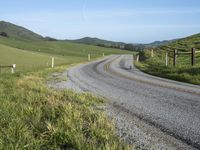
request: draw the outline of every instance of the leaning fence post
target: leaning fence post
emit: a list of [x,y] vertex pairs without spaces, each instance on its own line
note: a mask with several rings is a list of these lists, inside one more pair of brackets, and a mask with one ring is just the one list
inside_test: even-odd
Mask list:
[[166,66],[168,66],[168,52],[166,52],[166,56],[165,61]]
[[54,57],[52,57],[52,68],[54,68]]
[[176,66],[177,60],[177,50],[175,48],[174,53],[173,65]]
[[91,59],[91,55],[89,53],[88,55],[88,61],[92,60]]
[[191,54],[192,54],[191,59],[191,63],[193,67],[195,64],[195,50],[196,52],[195,48],[191,48],[193,49],[190,51],[192,51]]

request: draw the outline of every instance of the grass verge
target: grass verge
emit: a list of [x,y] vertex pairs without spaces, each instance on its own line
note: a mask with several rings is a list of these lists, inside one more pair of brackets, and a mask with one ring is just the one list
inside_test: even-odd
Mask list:
[[82,150],[87,149],[130,149],[130,147],[124,144],[117,136],[114,124],[106,116],[99,106],[103,106],[104,102],[101,98],[97,98],[90,94],[78,94],[68,90],[64,90],[58,91],[50,89],[46,87],[47,77],[53,72],[60,72],[64,69],[58,66],[55,70],[46,69],[42,71],[23,73],[18,73],[14,75],[6,74],[2,74],[0,77],[0,132],[0,149],[78,149]]

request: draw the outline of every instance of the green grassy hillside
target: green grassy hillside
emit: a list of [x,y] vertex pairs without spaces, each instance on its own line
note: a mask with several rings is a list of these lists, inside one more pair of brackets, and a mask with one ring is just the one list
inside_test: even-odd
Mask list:
[[0,33],[3,33],[2,35],[0,34],[0,64],[4,65],[16,63],[17,65],[17,69],[22,70],[26,70],[29,68],[42,68],[46,66],[50,65],[51,58],[52,56],[56,57],[56,62],[55,60],[56,65],[68,64],[70,63],[86,61],[88,54],[91,54],[91,59],[94,59],[100,57],[104,54],[107,55],[114,54],[118,54],[131,53],[126,51],[108,48],[104,48],[96,46],[81,44],[73,43],[65,41],[60,41],[48,40],[39,35],[28,30],[22,27],[9,23],[1,21],[0,24]]
[[96,46],[82,44],[78,44],[70,42],[64,41],[56,41],[48,40],[37,34],[29,30],[24,28],[7,22],[1,21],[0,24],[0,33],[5,33],[9,36],[1,36],[0,34],[0,43],[8,46],[24,50],[28,50],[37,52],[41,52],[45,53],[54,54],[65,56],[69,56],[84,57],[88,55],[89,52],[91,54],[96,58],[103,55],[101,54],[104,53],[106,54],[104,55],[115,54],[129,53],[125,51],[108,48],[104,48]]
[[84,57],[88,55],[88,53],[92,54],[93,56],[97,58],[97,57],[102,56],[102,53],[105,53],[105,55],[114,54],[116,54],[131,53],[123,50],[120,50],[108,48],[104,48],[96,46],[80,44],[73,43],[61,41],[26,41],[18,40],[7,38],[0,38],[0,43],[6,45],[20,49],[46,53],[62,55],[63,56],[69,56]]
[[[51,58],[54,57],[55,59],[55,65],[69,64],[79,62],[86,60],[86,57],[85,59],[82,57],[68,56],[64,56],[52,54],[43,53],[27,51],[18,49],[3,45],[0,44],[0,65],[6,65],[17,64],[16,72],[17,71],[23,71],[37,69],[41,68],[50,67],[51,65]],[[4,72],[8,70],[9,69],[1,69],[1,72]],[[10,69],[9,70],[10,72]]]
[[190,48],[196,47],[194,48],[200,49],[200,34],[196,34],[185,38],[180,39],[170,43],[171,44],[167,44],[158,48],[163,49],[165,50],[168,49],[177,49],[183,51],[189,51],[192,49]]
[[7,34],[9,38],[24,40],[43,40],[43,37],[29,30],[19,26],[15,25],[14,24],[3,21],[0,21],[0,33],[4,32],[5,33]]
[[85,38],[74,40],[69,40],[67,41],[78,43],[87,44],[94,45],[98,45],[113,46],[122,46],[126,44],[122,42],[117,42],[109,41],[97,38],[85,37]]
[[[200,50],[200,34],[197,34],[186,38],[180,39],[169,44],[156,48],[154,52],[154,57],[152,58],[149,50],[140,53],[140,63],[136,63],[137,67],[139,68],[145,72],[162,77],[169,78],[175,80],[191,83],[200,85],[200,53],[197,53],[195,59],[196,57],[196,62],[195,66],[191,66],[191,54],[180,54],[179,52],[191,52],[192,47],[193,48],[197,48],[195,49]],[[173,65],[173,50],[176,49],[178,50],[177,60],[177,64],[175,68]],[[167,51],[169,54],[169,65],[165,67],[165,55]]]

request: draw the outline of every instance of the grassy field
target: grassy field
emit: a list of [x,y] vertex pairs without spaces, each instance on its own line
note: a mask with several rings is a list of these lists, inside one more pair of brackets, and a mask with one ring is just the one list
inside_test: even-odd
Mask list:
[[174,80],[190,83],[200,85],[200,54],[196,55],[197,59],[196,60],[196,64],[195,66],[191,66],[191,56],[189,55],[182,55],[184,56],[179,55],[177,58],[177,65],[175,68],[173,65],[173,58],[169,58],[169,64],[167,67],[165,64],[165,51],[161,51],[157,50],[155,53],[155,57],[151,58],[150,53],[150,51],[141,52],[140,55],[141,57],[140,62],[135,64],[139,69],[147,73],[161,77],[168,78]]
[[118,138],[114,124],[111,120],[109,120],[101,109],[105,101],[90,94],[78,94],[71,91],[57,91],[46,87],[46,83],[52,72],[60,72],[65,70],[67,66],[53,69],[45,69],[41,71],[25,73],[18,73],[13,75],[9,74],[4,74],[0,76],[0,112],[0,149],[71,149],[84,150],[103,149],[107,150],[122,149],[131,149],[131,147],[125,144]]
[[55,54],[65,56],[85,57],[90,53],[94,58],[96,58],[103,55],[104,52],[105,54],[106,55],[115,54],[132,53],[127,51],[114,49],[108,48],[104,48],[96,46],[80,44],[77,44],[64,41],[36,41],[22,40],[18,40],[10,38],[0,38],[0,43],[6,45],[20,49],[46,53],[51,54]]
[[[91,59],[95,59],[101,57],[102,57],[103,53],[106,55],[115,54],[132,53],[131,52],[114,49],[108,49],[95,46],[85,45],[81,44],[77,44],[66,42],[56,41],[52,42],[48,41],[22,41],[11,39],[4,38],[0,38],[0,43],[4,44],[0,44],[0,65],[7,65],[16,64],[17,66],[17,71],[23,71],[48,67],[50,67],[51,63],[51,58],[55,56],[55,65],[71,64],[74,63],[86,61],[87,59],[88,54],[91,54]],[[7,71],[7,69],[5,69],[1,71]]]
[[19,71],[30,69],[34,69],[47,67],[50,65],[52,56],[55,57],[55,61],[56,65],[69,64],[86,61],[89,53],[91,55],[91,59],[101,58],[104,52],[104,55],[117,54],[132,53],[127,51],[115,49],[99,47],[90,45],[78,44],[65,41],[50,41],[35,33],[27,29],[8,22],[0,21],[0,33],[4,33],[5,36],[0,35],[0,65],[7,65],[16,64]]
[[91,55],[91,59],[95,59],[101,57],[102,57],[103,53],[105,54],[103,55],[118,54],[131,54],[131,52],[122,50],[112,49],[89,45],[79,44],[61,41],[51,41],[37,40],[33,41],[29,40],[19,40],[11,38],[6,38],[0,37],[0,65],[15,64],[17,65],[17,71],[36,69],[40,68],[49,67],[51,63],[51,58],[55,56],[55,64],[58,65],[69,64],[86,61],[89,53]]
[[172,49],[177,49],[183,51],[188,51],[192,49],[190,48],[196,47],[194,48],[200,49],[200,34],[195,34],[197,35],[194,35],[184,38],[177,40],[166,45],[160,47],[158,48],[165,50],[170,49],[174,50]]
[[[27,51],[14,48],[3,45],[0,44],[0,65],[6,65],[17,64],[16,72],[17,71],[26,71],[30,70],[43,68],[52,66],[51,65],[51,58],[54,57],[55,59],[55,65],[59,65],[76,63],[79,62],[87,60],[82,57],[64,56],[52,54],[43,53]],[[1,72],[8,70],[6,69],[1,69]],[[9,70],[10,72],[10,69]]]

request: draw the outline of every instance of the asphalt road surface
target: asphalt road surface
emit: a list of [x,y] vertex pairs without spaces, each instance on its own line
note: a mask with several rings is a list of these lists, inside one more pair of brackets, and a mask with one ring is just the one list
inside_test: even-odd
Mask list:
[[[70,69],[67,73],[69,81],[65,84],[59,84],[64,88],[69,87],[78,91],[87,91],[92,92],[101,96],[106,97],[109,101],[110,106],[108,107],[108,111],[115,120],[120,131],[122,137],[124,136],[131,143],[137,143],[137,141],[131,142],[135,139],[140,141],[141,145],[142,138],[149,135],[149,138],[143,139],[143,144],[146,144],[149,149],[151,149],[149,145],[154,142],[155,149],[200,149],[200,86],[197,86],[156,77],[143,73],[134,67],[132,63],[134,59],[129,55],[114,55],[101,60],[81,65]],[[122,134],[126,134],[126,136],[122,135]],[[154,137],[154,140],[150,139]],[[151,143],[145,142],[145,140]],[[155,141],[156,138],[157,144]]]

